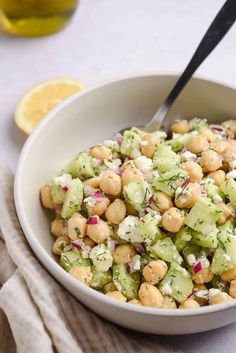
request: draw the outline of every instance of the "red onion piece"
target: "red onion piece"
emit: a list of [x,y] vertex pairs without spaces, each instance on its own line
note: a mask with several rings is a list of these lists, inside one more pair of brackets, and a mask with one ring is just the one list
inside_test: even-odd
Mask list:
[[195,295],[195,294],[197,291],[198,290],[193,290],[188,296],[187,298],[189,299],[190,298]]
[[223,132],[224,130],[224,128],[223,127],[219,125],[214,125],[214,124],[210,126],[213,131],[218,131]]
[[145,246],[141,243],[134,243],[132,244],[135,249],[137,252],[142,254],[146,253],[146,249]]
[[188,151],[187,147],[184,147],[180,153],[182,154]]
[[181,189],[182,188],[188,185],[190,182],[191,177],[187,177],[181,184],[180,187],[181,185]]
[[153,195],[149,197],[147,203],[148,201],[149,206],[152,202],[153,200]]
[[55,204],[55,209],[59,211],[62,209],[62,204]]
[[104,197],[103,194],[102,194],[98,191],[94,191],[96,192],[93,192],[92,196],[96,198],[96,199],[100,199]]
[[122,141],[122,135],[118,132],[116,133],[112,136],[112,139],[118,143],[120,145]]
[[202,265],[200,261],[196,263],[195,263],[193,267],[193,271],[196,273],[200,272],[202,269]]
[[63,188],[64,191],[68,191],[68,187],[66,186],[64,187]]
[[72,245],[79,250],[82,250],[82,246],[75,241],[72,241]]
[[86,222],[86,224],[88,224],[93,225],[98,224],[99,220],[99,217],[97,216],[91,216],[91,218],[90,216]]

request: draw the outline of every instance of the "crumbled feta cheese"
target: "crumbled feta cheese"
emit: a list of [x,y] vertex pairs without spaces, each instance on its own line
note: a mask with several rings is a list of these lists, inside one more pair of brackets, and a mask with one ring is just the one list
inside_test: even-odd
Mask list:
[[188,272],[185,268],[181,267],[179,267],[179,271],[183,273],[181,274],[185,277],[189,277],[189,273]]
[[227,173],[226,177],[227,179],[231,178],[236,179],[236,170],[234,170],[230,171],[229,173]]
[[210,263],[208,259],[206,257],[202,257],[197,260],[201,262],[202,268],[209,268],[210,267]]
[[173,137],[171,138],[176,139],[182,136],[182,134],[178,133],[174,133],[173,131],[172,136]]
[[208,183],[214,184],[215,182],[216,181],[212,178],[208,177],[204,178],[203,181],[199,184],[205,183],[206,184],[210,184]]
[[93,248],[92,249],[89,256],[93,263],[97,271],[106,272],[112,266],[113,258],[110,252],[107,248],[105,244],[99,244]]
[[71,175],[66,173],[61,176],[55,177],[55,183],[61,187],[62,188],[69,187],[71,183],[72,179]]
[[119,151],[119,143],[117,141],[113,140],[106,140],[103,142],[105,146],[106,146],[115,152],[115,151]]
[[115,248],[117,242],[115,240],[109,239],[107,241],[107,247],[111,254],[114,252]]
[[227,261],[231,261],[231,257],[229,255],[225,254],[223,254],[223,258]]
[[208,290],[200,290],[196,292],[195,295],[197,297],[201,298],[208,299],[208,293],[209,295]]
[[236,160],[232,160],[234,161],[230,161],[229,164],[231,168],[231,169],[235,169],[236,167]]
[[133,149],[130,154],[130,157],[134,159],[135,159],[141,156],[141,153],[139,149],[137,148],[133,148]]
[[84,197],[84,201],[89,207],[93,207],[96,203],[97,202],[96,198],[92,197],[93,196],[89,196],[85,198]]
[[215,288],[211,288],[210,290],[209,288],[209,298],[211,298],[222,293],[221,290]]
[[187,260],[190,266],[192,266],[197,262],[196,258],[194,254],[190,254],[187,256]]
[[94,167],[98,167],[102,165],[103,163],[100,159],[94,158],[92,158],[92,166]]
[[135,164],[138,169],[145,174],[146,173],[152,170],[152,159],[148,158],[144,156],[139,156],[141,157],[136,158],[134,161]]
[[168,295],[172,294],[172,290],[169,284],[168,283],[164,283],[166,284],[162,285],[161,290],[163,295]]
[[88,197],[92,195],[92,194],[97,190],[93,188],[89,185],[84,184],[84,193],[86,197]]
[[222,197],[221,196],[216,194],[216,195],[213,196],[213,199],[214,203],[219,203],[223,201]]
[[139,218],[134,216],[127,216],[119,225],[119,227],[117,233],[120,238],[131,242],[141,242],[143,241],[139,228]]
[[182,153],[181,152],[181,156],[185,159],[183,160],[190,161],[196,161],[198,157],[197,156],[196,154],[192,153],[191,152],[187,150],[188,151],[186,151]]
[[141,266],[141,256],[137,254],[138,255],[135,255],[129,263],[130,270],[131,272],[138,271],[140,270]]
[[164,131],[155,131],[153,134],[157,137],[155,138],[162,140],[166,139],[167,135]]

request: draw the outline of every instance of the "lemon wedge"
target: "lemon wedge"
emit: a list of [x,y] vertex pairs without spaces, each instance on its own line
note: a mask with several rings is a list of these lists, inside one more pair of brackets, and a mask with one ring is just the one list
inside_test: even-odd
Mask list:
[[57,106],[61,102],[72,95],[78,92],[85,87],[84,84],[76,80],[69,78],[57,78],[51,80],[45,81],[34,86],[24,94],[17,104],[15,111],[15,120],[16,124],[22,131],[28,135],[32,132],[35,127],[47,113]]

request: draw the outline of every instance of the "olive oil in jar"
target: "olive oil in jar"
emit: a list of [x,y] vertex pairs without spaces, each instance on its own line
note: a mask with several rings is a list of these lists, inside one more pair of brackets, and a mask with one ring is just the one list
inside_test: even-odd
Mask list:
[[0,0],[0,19],[1,25],[6,32],[16,35],[27,36],[42,36],[57,32],[65,27],[70,20],[77,6],[78,0]]

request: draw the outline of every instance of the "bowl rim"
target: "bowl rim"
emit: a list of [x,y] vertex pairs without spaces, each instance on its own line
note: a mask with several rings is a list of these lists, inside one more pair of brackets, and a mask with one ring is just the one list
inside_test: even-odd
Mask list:
[[[23,211],[23,205],[21,197],[21,189],[22,173],[26,156],[37,136],[48,122],[56,117],[57,113],[81,97],[101,88],[124,81],[135,79],[139,79],[151,77],[161,77],[177,79],[180,73],[170,73],[146,72],[139,74],[125,75],[110,79],[97,84],[92,85],[75,94],[64,101],[46,115],[27,139],[21,151],[14,180],[14,197],[17,215],[25,236],[36,257],[40,262],[46,271],[64,287],[71,286],[86,295],[97,301],[110,306],[119,308],[130,312],[155,316],[175,317],[178,316],[183,317],[208,315],[209,314],[229,310],[236,305],[236,300],[234,300],[216,305],[210,305],[198,308],[181,310],[175,309],[168,309],[147,307],[136,305],[126,305],[129,304],[108,297],[92,288],[88,287],[71,277],[47,252],[37,239],[37,238],[31,230],[30,224]],[[196,75],[190,81],[202,81],[211,84],[213,84],[234,90],[236,95],[236,86],[220,81],[216,81]]]

